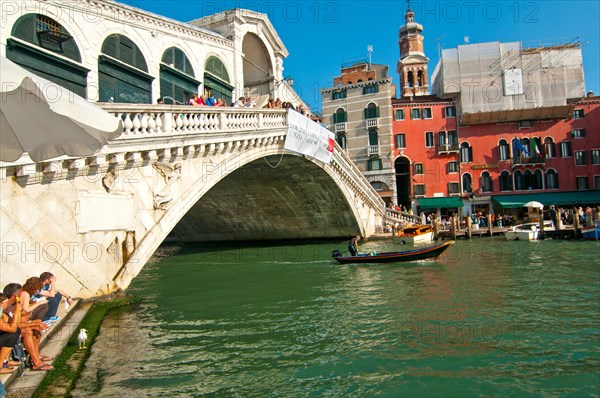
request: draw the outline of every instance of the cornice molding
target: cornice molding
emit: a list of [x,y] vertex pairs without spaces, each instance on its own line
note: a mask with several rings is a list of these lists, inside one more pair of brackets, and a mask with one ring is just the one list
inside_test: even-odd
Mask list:
[[344,89],[358,88],[375,84],[384,84],[389,83],[390,85],[392,81],[392,77],[387,77],[381,79],[362,82],[337,87],[325,88],[320,91],[322,94],[340,91]]

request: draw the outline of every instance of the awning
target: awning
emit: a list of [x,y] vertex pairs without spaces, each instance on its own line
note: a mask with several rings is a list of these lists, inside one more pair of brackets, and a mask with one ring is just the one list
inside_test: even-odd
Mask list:
[[463,202],[460,197],[437,197],[435,198],[418,198],[418,202],[421,210],[429,209],[448,208],[463,208]]
[[542,203],[546,208],[552,205],[558,205],[562,206],[569,205],[575,205],[586,204],[590,205],[595,204],[600,204],[600,191],[596,190],[591,190],[587,191],[559,192],[512,195],[498,195],[492,196],[492,201],[501,208],[516,208],[523,207],[524,203],[534,200]]

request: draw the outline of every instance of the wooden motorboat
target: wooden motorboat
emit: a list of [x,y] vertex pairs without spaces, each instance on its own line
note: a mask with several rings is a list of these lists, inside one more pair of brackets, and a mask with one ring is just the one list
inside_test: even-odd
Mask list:
[[422,243],[429,243],[433,241],[433,230],[432,226],[428,225],[421,225],[417,226],[411,227],[406,228],[399,232],[397,237],[393,237],[400,242],[409,244]]
[[367,254],[359,254],[355,256],[345,256],[338,250],[334,250],[332,253],[332,257],[342,264],[349,263],[369,263],[392,262],[407,262],[428,259],[434,259],[438,257],[454,243],[454,241],[450,241],[441,244],[404,251],[396,252],[371,253]]
[[581,229],[583,239],[588,240],[600,240],[600,220],[595,220],[595,224],[593,226],[583,227]]

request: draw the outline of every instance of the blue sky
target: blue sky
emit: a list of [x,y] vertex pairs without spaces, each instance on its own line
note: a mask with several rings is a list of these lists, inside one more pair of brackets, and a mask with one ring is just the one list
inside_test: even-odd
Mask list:
[[[389,65],[393,82],[398,83],[396,65],[399,57],[398,34],[407,5],[406,1],[270,1],[204,1],[194,0],[180,1],[128,0],[124,3],[181,21],[188,21],[232,8],[245,8],[267,14],[289,52],[289,56],[284,62],[284,76],[293,76],[295,89],[313,109],[320,109],[321,98],[319,90],[333,85],[333,78],[339,75],[342,63],[367,56],[367,45],[373,45],[372,63]],[[586,89],[600,95],[600,2],[596,0],[572,1],[545,0],[541,1],[413,1],[410,8],[415,12],[415,20],[423,25],[426,55],[430,58],[429,69],[430,77],[438,61],[438,43],[441,48],[453,48],[462,43],[467,35],[470,43],[522,41],[525,46],[535,46],[538,42],[549,44],[581,36]]]

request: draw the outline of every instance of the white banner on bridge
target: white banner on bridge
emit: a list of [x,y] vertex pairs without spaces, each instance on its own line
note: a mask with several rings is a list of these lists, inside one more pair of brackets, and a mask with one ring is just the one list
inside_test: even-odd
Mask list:
[[305,116],[293,110],[288,110],[288,131],[285,142],[284,148],[288,150],[310,156],[325,163],[330,163],[334,151],[335,135],[324,127]]

